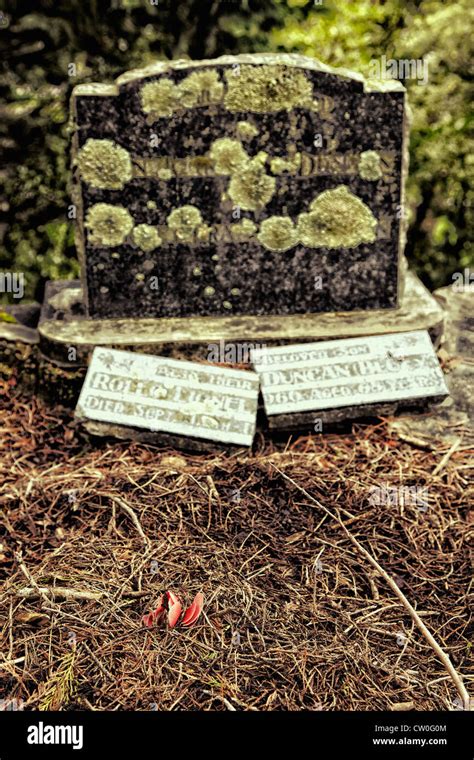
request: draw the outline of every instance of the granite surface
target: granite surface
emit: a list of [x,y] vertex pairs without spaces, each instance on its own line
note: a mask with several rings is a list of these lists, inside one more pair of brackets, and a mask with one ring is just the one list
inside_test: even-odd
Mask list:
[[59,363],[70,363],[70,347],[75,347],[79,361],[84,363],[95,345],[133,349],[165,355],[174,355],[186,350],[205,360],[211,344],[230,343],[236,351],[240,344],[258,343],[268,345],[355,336],[392,333],[427,328],[434,339],[440,335],[443,319],[442,308],[412,271],[408,272],[400,309],[340,313],[261,316],[234,316],[187,318],[130,318],[97,320],[86,317],[81,304],[73,303],[67,311],[51,304],[58,304],[56,297],[63,291],[68,291],[69,296],[62,299],[62,305],[77,293],[78,281],[56,281],[47,283],[41,319],[39,327],[41,349],[44,354]]
[[395,81],[383,89],[350,72],[333,70],[301,56],[249,55],[205,61],[164,64],[122,76],[115,86],[82,85],[75,89],[72,102],[75,127],[73,161],[78,238],[87,315],[91,318],[286,315],[339,311],[392,309],[397,306],[399,295],[400,211],[406,135],[405,92]]

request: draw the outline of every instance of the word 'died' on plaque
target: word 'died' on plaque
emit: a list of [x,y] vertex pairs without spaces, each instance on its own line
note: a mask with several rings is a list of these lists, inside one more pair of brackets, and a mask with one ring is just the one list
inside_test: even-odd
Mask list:
[[103,348],[95,348],[75,413],[79,418],[108,424],[112,426],[123,426],[241,446],[250,446],[255,433],[259,378],[252,372],[222,368],[208,365]]
[[336,340],[252,350],[252,363],[259,376],[267,417],[277,423],[289,415],[351,407],[351,412],[346,417],[357,417],[357,407],[370,407],[372,412],[376,412],[374,405],[388,402],[403,405],[418,400],[440,400],[449,393],[427,330],[387,335]]
[[399,255],[403,247],[403,179],[405,172],[405,91],[399,82],[369,82],[356,73],[328,68],[313,59],[291,55],[256,54],[197,62],[183,61],[158,64],[120,76],[115,85],[84,84],[75,88],[72,101],[74,126],[73,167],[78,236],[86,311],[91,318],[277,315],[395,308],[399,301]]

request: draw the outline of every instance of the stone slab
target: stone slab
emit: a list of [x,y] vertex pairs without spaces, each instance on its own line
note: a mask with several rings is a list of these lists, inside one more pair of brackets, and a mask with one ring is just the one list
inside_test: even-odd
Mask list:
[[405,333],[278,347],[252,351],[252,363],[260,379],[265,408],[270,427],[285,429],[307,423],[310,419],[333,422],[367,415],[392,413],[400,405],[424,406],[426,400],[439,401],[448,394],[444,377],[427,331],[413,331]]
[[251,446],[255,432],[258,395],[258,378],[254,373],[115,350],[95,348],[75,413],[79,418],[109,426],[109,432],[117,425],[173,436],[191,438],[238,446]]
[[442,343],[443,348],[452,356],[456,356],[474,362],[474,285],[460,289],[453,285],[435,290],[433,295],[443,308],[446,316],[443,332]]
[[404,181],[407,169],[407,120],[404,88],[398,81],[374,82],[346,69],[333,69],[312,58],[285,54],[225,56],[214,60],[164,62],[122,75],[114,85],[86,84],[75,87],[72,100],[74,197],[86,312],[90,317],[104,319],[143,317],[225,317],[308,314],[322,312],[392,309],[399,306],[401,287],[399,263],[404,244]]
[[18,342],[33,345],[37,344],[39,341],[39,334],[37,330],[18,323],[12,323],[0,321],[0,338],[10,342]]
[[438,451],[455,446],[461,449],[474,447],[474,289],[471,285],[463,288],[454,285],[436,290],[433,295],[442,306],[444,311],[443,331],[440,340],[441,347],[439,353],[443,358],[445,378],[450,394],[449,398],[434,407],[429,414],[418,417],[411,415],[402,415],[391,423],[391,429],[404,440],[418,446]]
[[48,283],[39,331],[42,352],[56,362],[67,364],[70,359],[70,347],[76,347],[78,360],[84,363],[95,344],[119,348],[135,348],[142,351],[158,353],[177,351],[189,346],[202,360],[207,358],[209,344],[230,343],[237,347],[242,343],[273,344],[399,332],[417,329],[429,329],[434,339],[441,333],[444,311],[412,271],[408,273],[400,309],[372,311],[263,317],[199,317],[194,318],[93,320],[79,314],[55,309],[48,302],[49,296],[56,296],[60,289],[76,291],[78,281],[68,281]]

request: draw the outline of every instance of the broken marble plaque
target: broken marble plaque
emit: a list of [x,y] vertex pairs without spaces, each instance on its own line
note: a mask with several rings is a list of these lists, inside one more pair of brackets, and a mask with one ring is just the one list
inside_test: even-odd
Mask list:
[[76,415],[82,419],[109,424],[111,430],[126,426],[130,428],[169,434],[175,439],[185,437],[241,446],[251,446],[255,432],[258,392],[258,378],[255,373],[111,349],[95,348],[76,410]]
[[448,394],[443,374],[427,331],[413,331],[404,333],[294,345],[289,345],[252,351],[252,363],[259,375],[266,412],[270,428],[290,429],[320,420],[324,422],[338,422],[344,419],[391,414],[400,406],[424,406],[427,400],[439,401]]
[[346,69],[332,69],[311,58],[285,54],[245,55],[202,61],[163,62],[120,76],[114,85],[86,84],[75,87],[72,100],[74,128],[73,151],[74,196],[86,313],[90,318],[291,315],[341,311],[389,309],[400,305],[399,259],[404,243],[403,199],[407,137],[404,88],[398,81],[374,82]]

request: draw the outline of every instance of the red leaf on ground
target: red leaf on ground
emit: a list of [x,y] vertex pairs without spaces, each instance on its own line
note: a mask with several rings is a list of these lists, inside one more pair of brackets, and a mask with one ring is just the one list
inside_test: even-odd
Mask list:
[[198,592],[195,597],[192,603],[185,612],[182,622],[183,625],[188,627],[192,625],[196,622],[200,615],[203,607],[204,599],[202,592]]

